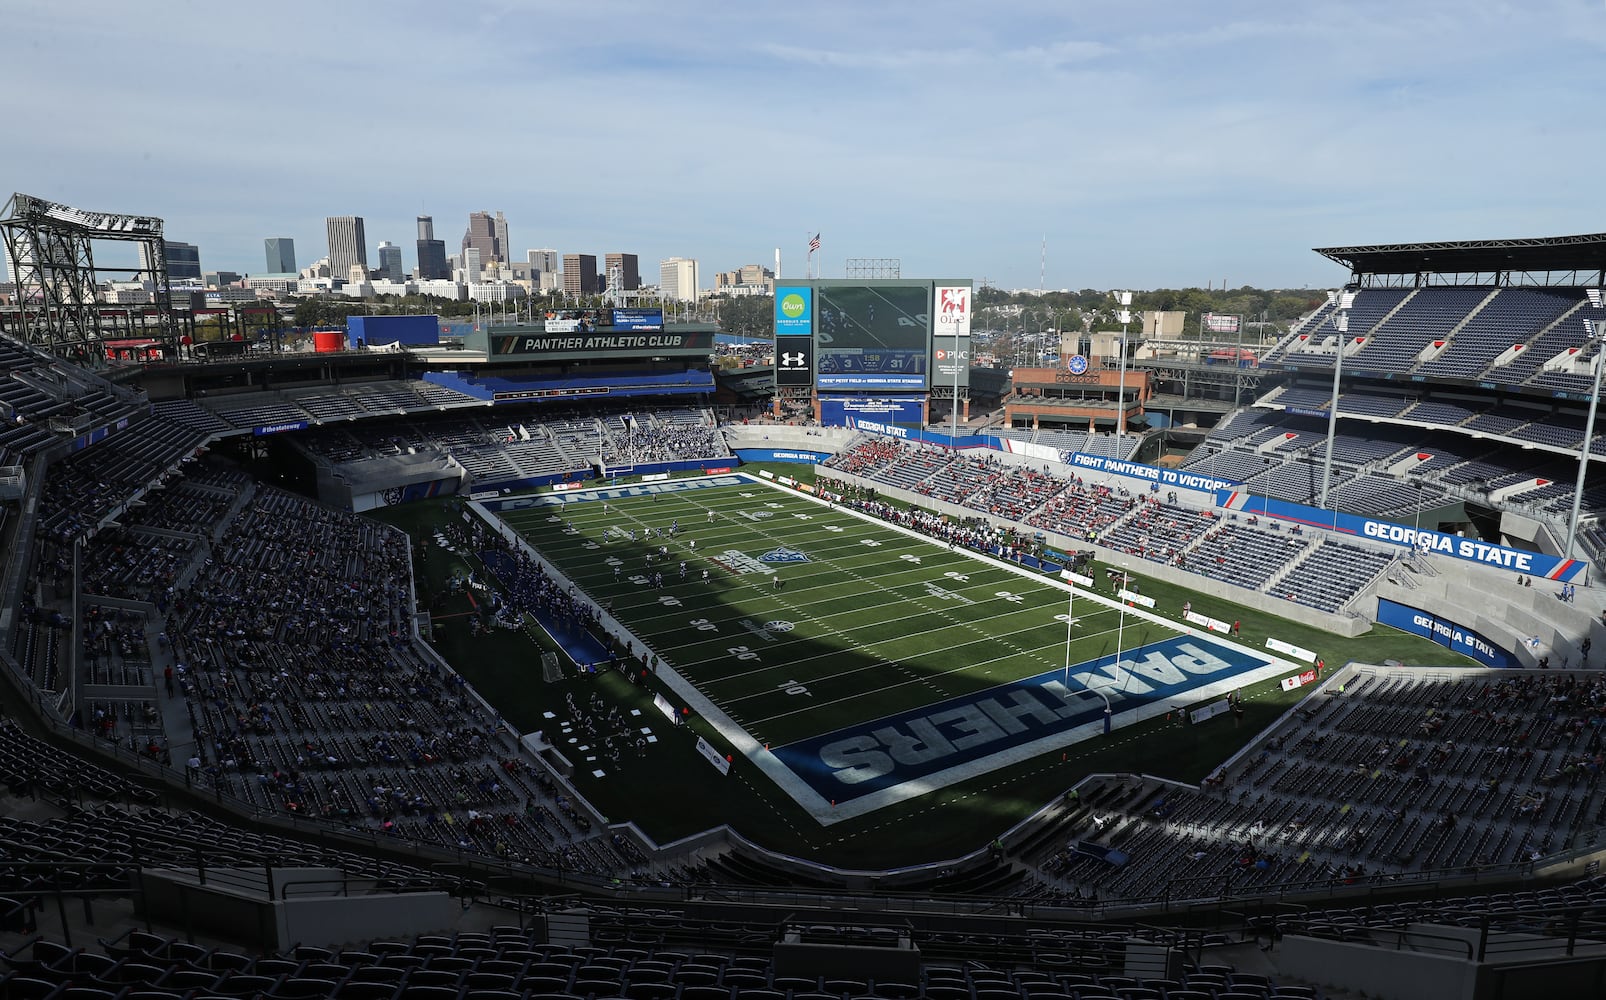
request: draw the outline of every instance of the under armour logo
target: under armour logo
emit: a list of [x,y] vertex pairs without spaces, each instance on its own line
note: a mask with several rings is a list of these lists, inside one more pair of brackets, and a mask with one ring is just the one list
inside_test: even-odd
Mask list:
[[782,353],[782,367],[803,367],[805,358],[804,353]]

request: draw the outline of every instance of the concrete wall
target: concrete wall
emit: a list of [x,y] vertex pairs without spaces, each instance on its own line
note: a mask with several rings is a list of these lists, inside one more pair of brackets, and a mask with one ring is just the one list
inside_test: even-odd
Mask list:
[[1475,1000],[1560,1000],[1564,998],[1606,996],[1606,962],[1598,958],[1576,958],[1533,962],[1512,966],[1485,967],[1480,973]]
[[148,870],[143,877],[144,898],[151,917],[174,926],[271,950],[281,950],[298,943],[323,947],[379,937],[410,937],[450,928],[459,911],[446,892],[371,893],[372,882],[346,880],[340,870],[287,868],[267,872],[261,869],[220,869],[208,871],[205,885],[199,882],[193,870]]
[[277,924],[266,894],[220,891],[217,887],[199,885],[188,873],[148,870],[136,877],[145,908],[142,917],[190,932],[198,930],[210,936],[246,944],[266,950],[280,948]]
[[[1207,591],[1223,598],[1277,617],[1293,620],[1335,634],[1351,637],[1365,633],[1372,628],[1371,620],[1329,614],[1259,592],[1220,583],[1169,565],[1138,559],[1100,545],[1052,532],[1044,532],[1050,546],[1063,550],[1093,550],[1099,560],[1118,565],[1125,562],[1133,572],[1196,591]],[[983,514],[975,510],[865,478],[846,475],[838,470],[816,466],[817,474],[844,481],[853,482],[874,490],[883,498],[912,504],[960,518],[978,517],[998,527],[1035,529],[1017,522]],[[1177,608],[1156,608],[1157,612],[1174,616],[1181,611]]]
[[[1329,988],[1364,994],[1377,1000],[1473,1000],[1477,966],[1465,957],[1455,957],[1448,951],[1429,953],[1382,948],[1373,945],[1288,935],[1282,939],[1278,964],[1279,971],[1295,978]],[[1441,949],[1452,942],[1435,942],[1432,946]]]
[[1480,928],[1414,923],[1404,930],[1377,929],[1370,932],[1375,943],[1345,942],[1291,935],[1283,939],[1278,962],[1280,972],[1326,987],[1358,993],[1380,1000],[1519,1000],[1601,996],[1602,984],[1606,984],[1606,958],[1600,945],[1585,941],[1574,956],[1566,955],[1561,941],[1536,935],[1491,932],[1485,940]]
[[444,891],[366,896],[293,899],[275,903],[275,918],[281,950],[297,943],[321,947],[338,946],[352,941],[394,937],[411,937],[449,929],[461,914],[456,905]]
[[844,428],[801,427],[789,425],[764,423],[760,424],[726,424],[723,429],[726,442],[731,449],[754,448],[785,450],[805,450],[819,452],[836,452],[845,448],[858,432]]
[[[1434,577],[1413,577],[1414,589],[1385,583],[1378,588],[1377,595],[1404,604],[1422,608],[1476,630],[1514,654],[1526,666],[1537,666],[1539,657],[1549,654],[1552,667],[1578,667],[1582,661],[1581,641],[1592,635],[1592,650],[1599,664],[1601,652],[1606,652],[1606,630],[1585,605],[1564,603],[1558,599],[1559,585],[1542,579],[1530,587],[1517,586],[1511,573],[1466,575],[1444,572]],[[1538,636],[1539,649],[1530,648],[1526,640]],[[1441,571],[1452,569],[1441,562],[1435,563]]]

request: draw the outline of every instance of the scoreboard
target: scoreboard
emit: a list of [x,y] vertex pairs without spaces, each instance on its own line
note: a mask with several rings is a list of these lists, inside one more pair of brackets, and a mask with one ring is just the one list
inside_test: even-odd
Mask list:
[[777,389],[811,395],[818,419],[829,425],[872,412],[889,422],[919,424],[932,392],[960,396],[968,394],[972,284],[969,280],[941,281],[922,279],[812,279],[777,285],[775,296],[775,376]]

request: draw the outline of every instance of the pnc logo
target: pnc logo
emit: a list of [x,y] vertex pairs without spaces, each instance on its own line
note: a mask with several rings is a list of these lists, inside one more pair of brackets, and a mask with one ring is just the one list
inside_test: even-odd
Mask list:
[[806,310],[806,303],[801,295],[796,293],[792,293],[785,296],[780,303],[780,309],[783,316],[793,319],[802,317]]

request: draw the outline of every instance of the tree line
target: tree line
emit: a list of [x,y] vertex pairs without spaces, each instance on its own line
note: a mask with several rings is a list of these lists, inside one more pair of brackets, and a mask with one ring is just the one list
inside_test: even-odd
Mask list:
[[[1245,323],[1261,321],[1283,325],[1316,309],[1326,298],[1323,291],[1262,289],[1246,286],[1235,289],[1158,289],[1133,292],[1133,312],[1165,311],[1185,313],[1185,331],[1196,332],[1202,314],[1215,313],[1243,316]],[[976,290],[974,330],[986,329],[996,321],[1005,328],[1015,324],[1002,318],[1031,315],[1040,329],[1118,329],[1116,294],[1106,290],[1011,292],[985,286]],[[342,325],[350,315],[432,313],[445,317],[474,316],[476,303],[422,295],[386,296],[368,300],[349,300],[336,297],[311,297],[297,301],[293,322],[300,327]],[[707,300],[724,333],[757,339],[774,337],[774,296],[714,296]],[[601,295],[575,300],[553,290],[520,303],[519,312],[552,308],[605,308],[608,302]],[[652,307],[658,303],[642,302],[639,306]],[[490,307],[480,304],[481,314]]]

